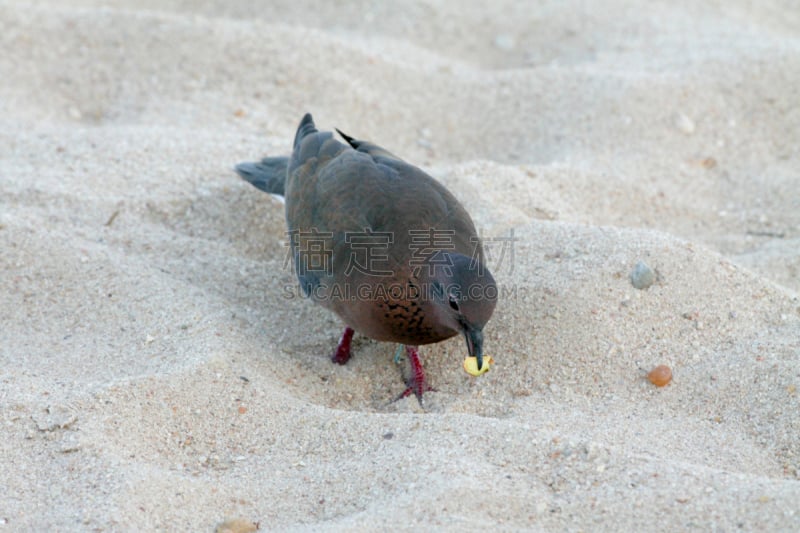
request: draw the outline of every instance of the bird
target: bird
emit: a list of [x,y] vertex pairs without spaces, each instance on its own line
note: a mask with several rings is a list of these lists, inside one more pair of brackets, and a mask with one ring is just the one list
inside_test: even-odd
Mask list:
[[412,368],[399,399],[414,394],[422,406],[424,392],[435,390],[429,385],[419,354],[419,347],[463,334],[469,356],[476,358],[478,371],[484,367],[484,328],[494,312],[498,294],[496,282],[487,267],[482,242],[467,211],[450,191],[428,174],[375,144],[354,138],[336,129],[344,143],[337,140],[332,132],[318,130],[310,113],[304,115],[297,128],[290,154],[241,163],[234,167],[240,177],[263,191],[283,198],[289,245],[296,275],[304,295],[339,316],[346,326],[330,359],[343,366],[350,358],[354,333],[379,341],[403,345]]

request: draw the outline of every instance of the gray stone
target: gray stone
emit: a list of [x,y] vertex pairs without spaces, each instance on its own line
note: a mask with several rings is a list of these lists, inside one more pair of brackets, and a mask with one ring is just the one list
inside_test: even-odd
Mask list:
[[639,260],[630,275],[631,282],[634,287],[641,290],[649,288],[656,280],[656,275],[653,269],[643,262]]

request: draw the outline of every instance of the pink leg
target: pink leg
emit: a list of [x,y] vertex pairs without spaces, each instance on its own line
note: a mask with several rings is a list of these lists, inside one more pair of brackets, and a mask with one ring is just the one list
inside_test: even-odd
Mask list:
[[343,365],[347,363],[351,356],[351,342],[355,331],[347,325],[342,335],[335,352],[331,357],[332,361],[338,364]]
[[419,356],[417,346],[406,346],[406,350],[411,366],[411,375],[407,383],[407,388],[397,399],[407,397],[413,392],[421,405],[424,392],[435,390],[427,384],[427,383],[422,365]]

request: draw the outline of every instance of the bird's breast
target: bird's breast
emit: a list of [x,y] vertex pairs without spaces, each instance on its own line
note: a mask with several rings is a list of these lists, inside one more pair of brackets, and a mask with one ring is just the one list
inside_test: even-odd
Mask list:
[[316,302],[335,312],[346,323],[362,334],[379,341],[394,342],[410,345],[420,345],[438,342],[456,335],[458,331],[445,327],[433,317],[430,308],[415,283],[402,283],[396,279],[388,280],[361,281],[353,283],[335,284],[328,287],[322,300]]

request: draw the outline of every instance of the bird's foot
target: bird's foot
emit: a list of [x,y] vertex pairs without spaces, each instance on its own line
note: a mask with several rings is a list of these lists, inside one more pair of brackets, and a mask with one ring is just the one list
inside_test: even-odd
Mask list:
[[395,401],[407,397],[413,393],[421,405],[423,404],[423,393],[436,390],[428,385],[422,365],[419,356],[417,346],[405,346],[411,367],[410,377],[406,381],[407,389],[397,397]]
[[331,356],[332,362],[342,365],[347,363],[351,356],[351,342],[354,334],[354,330],[348,326],[347,326],[344,331],[337,346],[336,351]]
[[399,344],[395,352],[393,359],[394,363],[397,365],[401,364],[403,360],[402,354],[403,352],[404,346],[401,344]]

